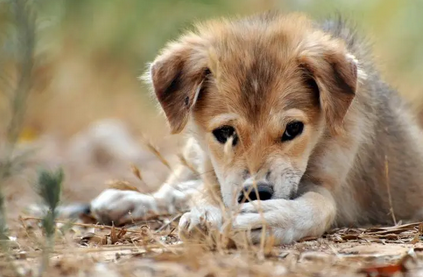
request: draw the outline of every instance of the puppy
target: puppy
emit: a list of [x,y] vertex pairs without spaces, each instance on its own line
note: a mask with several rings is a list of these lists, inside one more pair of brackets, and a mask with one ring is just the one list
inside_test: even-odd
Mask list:
[[420,218],[423,196],[423,145],[421,133],[407,106],[397,93],[382,80],[374,67],[366,43],[341,21],[314,22],[301,14],[266,13],[261,15],[232,20],[217,20],[198,24],[193,31],[181,36],[177,41],[169,43],[151,65],[146,75],[174,134],[186,131],[189,137],[185,152],[186,158],[197,170],[182,165],[157,192],[151,195],[144,195],[134,191],[106,190],[91,202],[91,210],[101,221],[119,224],[143,217],[148,213],[172,213],[178,210],[190,209],[180,220],[180,230],[184,235],[197,228],[220,229],[229,217],[233,230],[248,230],[253,243],[259,243],[263,227],[268,235],[272,235],[277,243],[291,243],[309,236],[320,236],[333,226],[360,226],[372,224],[390,225],[400,220],[415,220]]

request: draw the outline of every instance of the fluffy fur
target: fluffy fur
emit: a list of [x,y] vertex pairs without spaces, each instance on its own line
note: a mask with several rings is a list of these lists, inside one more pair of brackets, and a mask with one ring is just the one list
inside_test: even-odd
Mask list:
[[[98,218],[124,224],[128,219],[128,210],[131,218],[142,218],[147,212],[164,213],[190,208],[179,221],[181,234],[189,237],[195,228],[220,229],[228,217],[233,230],[251,230],[251,241],[258,242],[265,222],[268,234],[273,235],[278,243],[290,243],[308,236],[319,236],[333,226],[362,226],[368,224],[393,224],[393,220],[418,220],[423,198],[423,154],[420,130],[404,102],[381,78],[373,66],[366,43],[340,20],[317,23],[300,14],[267,13],[262,15],[232,20],[215,20],[196,25],[193,31],[168,44],[151,65],[147,77],[168,120],[173,134],[185,130],[189,137],[186,148],[186,157],[196,168],[197,174],[183,164],[154,195],[143,195],[135,191],[107,190],[91,203],[91,210]],[[244,203],[237,200],[246,188],[257,189],[257,184],[269,185],[273,192],[271,199],[264,201],[257,200]],[[281,140],[289,122],[302,122],[305,128],[300,135],[289,141]],[[232,126],[236,132],[222,145],[212,132],[223,126]]]

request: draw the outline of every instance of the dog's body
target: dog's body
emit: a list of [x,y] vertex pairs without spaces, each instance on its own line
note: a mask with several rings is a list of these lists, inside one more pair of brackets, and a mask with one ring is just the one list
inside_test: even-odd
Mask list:
[[169,44],[151,66],[149,77],[157,97],[169,121],[173,134],[186,129],[190,137],[186,149],[186,158],[197,170],[182,165],[154,195],[144,195],[133,191],[107,190],[91,203],[91,210],[99,219],[121,223],[145,216],[147,212],[168,213],[180,209],[192,208],[180,219],[180,230],[185,234],[196,227],[220,228],[227,217],[232,218],[231,224],[234,229],[250,229],[252,242],[259,242],[263,220],[278,243],[289,243],[308,236],[319,236],[332,226],[360,226],[368,224],[393,224],[394,220],[408,220],[419,219],[423,196],[423,159],[422,136],[416,123],[402,99],[382,81],[373,66],[366,44],[340,21],[329,21],[319,25],[302,16],[294,14],[285,16],[271,13],[233,21],[212,21],[198,26],[196,32],[184,35],[176,42]]

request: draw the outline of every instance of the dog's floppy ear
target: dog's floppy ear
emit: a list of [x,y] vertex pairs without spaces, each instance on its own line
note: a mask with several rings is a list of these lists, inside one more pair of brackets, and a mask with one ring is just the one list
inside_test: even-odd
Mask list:
[[339,47],[341,50],[337,49],[323,48],[318,51],[306,51],[300,57],[300,63],[303,68],[308,71],[309,75],[313,78],[317,85],[319,94],[320,105],[325,117],[328,127],[332,134],[336,134],[343,129],[343,120],[355,96],[358,80],[357,74],[358,70],[357,60],[353,56],[342,50],[343,48]]
[[208,71],[200,54],[194,49],[199,46],[185,41],[170,44],[155,61],[151,64],[148,75],[148,81],[152,83],[155,94],[168,120],[171,130],[173,134],[181,132],[184,128],[188,120],[190,111],[195,103],[204,78]]

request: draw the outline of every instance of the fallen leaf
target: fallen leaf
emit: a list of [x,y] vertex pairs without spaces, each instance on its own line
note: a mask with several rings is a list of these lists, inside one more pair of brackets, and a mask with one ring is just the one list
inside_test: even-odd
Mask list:
[[111,244],[115,244],[119,239],[114,225],[113,225],[110,232]]

